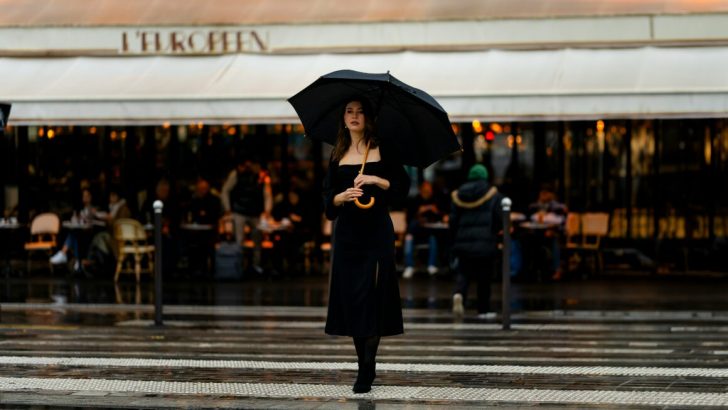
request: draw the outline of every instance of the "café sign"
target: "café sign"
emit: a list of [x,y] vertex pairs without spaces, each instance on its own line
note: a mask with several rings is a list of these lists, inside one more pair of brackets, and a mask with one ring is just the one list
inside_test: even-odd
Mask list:
[[136,29],[121,32],[120,45],[120,54],[207,54],[256,53],[267,52],[269,48],[268,37],[255,30],[235,29],[182,29],[167,30],[153,29],[143,30]]

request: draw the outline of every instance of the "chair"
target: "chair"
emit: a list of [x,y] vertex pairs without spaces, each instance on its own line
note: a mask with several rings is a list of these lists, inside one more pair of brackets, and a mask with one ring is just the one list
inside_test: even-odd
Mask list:
[[395,247],[398,248],[403,246],[404,242],[404,238],[406,234],[407,230],[407,224],[406,213],[403,211],[390,211],[390,217],[392,221],[394,233],[395,233]]
[[[332,246],[331,239],[333,226],[331,221],[324,216],[322,216],[321,224],[322,240],[319,246],[319,250],[321,253],[323,262],[321,265],[325,267],[330,261]],[[311,261],[313,252],[316,246],[316,242],[312,240],[305,243],[304,246],[304,261],[305,265],[304,268],[307,273],[311,273],[312,263]],[[328,269],[322,269],[322,272],[326,272]]]
[[607,236],[609,231],[609,214],[605,213],[586,213],[582,215],[581,227],[582,241],[580,248],[589,252],[593,252],[596,259],[595,264],[595,268],[598,272],[603,270],[603,259],[601,249],[601,239]]
[[[140,275],[142,271],[142,257],[147,256],[147,267],[144,271],[154,274],[154,246],[147,244],[147,235],[141,223],[133,219],[122,218],[115,221],[114,226],[114,237],[117,243],[118,255],[117,263],[114,281],[118,281],[120,273],[135,273],[137,282],[140,282]],[[125,262],[129,256],[133,257],[134,263],[134,270],[124,270]]]
[[581,227],[582,215],[578,213],[568,212],[565,223],[565,245],[567,249],[575,249],[581,246],[582,241],[581,238]]
[[[30,255],[32,252],[43,251],[47,253],[49,260],[53,251],[57,246],[57,238],[60,228],[60,219],[55,213],[43,213],[38,215],[32,220],[30,230],[31,237],[29,242],[26,242],[24,248],[28,252],[27,263],[27,269],[29,273],[31,269],[31,262]],[[53,272],[53,266],[49,261],[49,267],[51,272]]]

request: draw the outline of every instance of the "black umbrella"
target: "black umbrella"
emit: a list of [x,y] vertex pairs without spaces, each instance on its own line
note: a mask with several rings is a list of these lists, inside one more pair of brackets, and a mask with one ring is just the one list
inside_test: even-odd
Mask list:
[[7,124],[11,107],[12,106],[8,103],[0,103],[0,133],[3,131]]
[[447,114],[434,98],[425,92],[406,84],[389,74],[378,74],[364,73],[351,70],[341,70],[324,75],[288,100],[299,116],[308,137],[335,144],[339,123],[341,119],[343,105],[353,97],[366,97],[373,106],[376,115],[377,135],[391,147],[400,163],[424,168],[461,148],[453,131]]

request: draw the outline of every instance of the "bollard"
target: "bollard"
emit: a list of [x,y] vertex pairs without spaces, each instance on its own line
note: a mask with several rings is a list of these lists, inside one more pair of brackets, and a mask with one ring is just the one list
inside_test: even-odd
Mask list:
[[154,214],[155,247],[154,279],[155,277],[155,326],[163,326],[162,317],[162,246],[162,219],[163,201],[157,200],[153,202]]
[[510,260],[511,238],[510,233],[511,223],[510,218],[512,201],[506,196],[501,202],[503,213],[503,252],[502,275],[502,330],[510,330]]

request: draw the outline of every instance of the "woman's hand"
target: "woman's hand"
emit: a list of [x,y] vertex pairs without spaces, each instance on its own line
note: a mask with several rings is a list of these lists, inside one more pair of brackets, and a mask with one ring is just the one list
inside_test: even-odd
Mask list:
[[375,176],[363,174],[359,174],[354,181],[354,188],[360,188],[364,185],[375,185],[379,187],[384,190],[386,190],[389,188],[390,184],[388,180]]
[[363,190],[360,188],[352,187],[336,195],[333,200],[335,206],[340,206],[347,202],[351,202],[363,195]]

